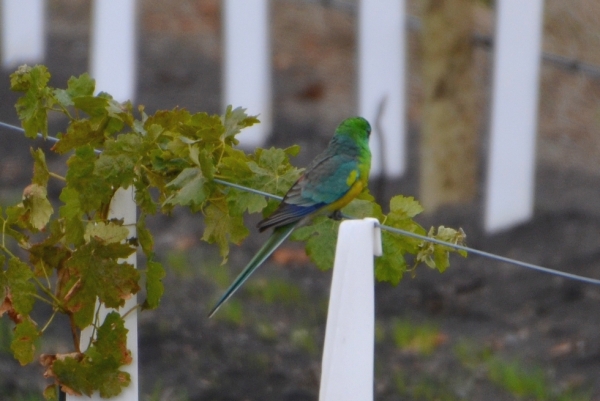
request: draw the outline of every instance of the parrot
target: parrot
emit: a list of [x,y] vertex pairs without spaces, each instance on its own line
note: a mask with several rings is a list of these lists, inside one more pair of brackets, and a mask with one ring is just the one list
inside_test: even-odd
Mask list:
[[209,313],[208,317],[213,316],[223,303],[227,301],[260,265],[290,236],[294,229],[306,223],[315,216],[325,214],[338,220],[342,218],[340,210],[349,203],[367,187],[371,163],[371,154],[369,146],[371,127],[368,121],[361,117],[350,117],[340,123],[326,149],[311,162],[301,176],[288,191],[274,212],[256,225],[261,233],[271,227],[275,230],[221,297]]

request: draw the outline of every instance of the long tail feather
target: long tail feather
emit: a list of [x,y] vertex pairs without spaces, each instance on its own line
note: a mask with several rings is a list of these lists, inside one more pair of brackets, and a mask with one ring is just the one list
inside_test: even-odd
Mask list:
[[228,300],[259,266],[266,260],[293,231],[298,222],[294,222],[286,225],[275,228],[272,234],[230,286],[221,297],[208,315],[209,318],[213,316],[223,303]]

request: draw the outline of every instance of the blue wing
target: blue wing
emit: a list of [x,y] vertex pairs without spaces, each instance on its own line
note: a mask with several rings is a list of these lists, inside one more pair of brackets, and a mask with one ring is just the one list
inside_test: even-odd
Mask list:
[[258,223],[259,230],[263,231],[271,227],[277,227],[301,220],[343,197],[350,188],[347,178],[351,172],[357,170],[357,159],[349,152],[340,153],[336,150],[336,146],[330,146],[327,150],[316,158],[303,175],[290,189],[285,196],[278,208],[267,218]]

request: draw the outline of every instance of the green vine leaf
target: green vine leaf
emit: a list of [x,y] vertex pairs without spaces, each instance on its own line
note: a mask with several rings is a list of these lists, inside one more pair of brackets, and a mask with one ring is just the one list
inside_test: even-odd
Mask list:
[[68,272],[69,279],[62,296],[65,301],[65,307],[72,312],[77,326],[83,328],[91,324],[93,319],[96,297],[109,308],[117,308],[123,306],[126,300],[139,291],[139,272],[130,264],[117,261],[126,258],[135,251],[130,245],[118,243],[108,243],[92,236],[89,242],[76,249],[70,258],[66,261],[65,266]]
[[30,138],[36,138],[39,132],[45,139],[48,134],[47,121],[47,111],[55,103],[55,99],[51,94],[51,89],[46,86],[50,78],[50,74],[45,66],[38,65],[33,68],[25,65],[20,67],[15,73],[11,75],[11,90],[25,93],[17,102],[16,107],[18,115],[21,120],[26,136]]
[[123,320],[117,312],[111,312],[106,317],[103,323],[98,330],[97,338],[83,354],[74,353],[65,355],[45,356],[43,363],[47,368],[45,376],[54,378],[68,394],[91,396],[93,392],[97,390],[102,398],[108,398],[120,394],[123,388],[129,385],[131,379],[129,374],[119,370],[120,367],[131,363],[131,353],[127,350],[126,341],[127,330],[124,326]]
[[90,145],[92,148],[99,147],[102,143],[104,136],[103,131],[93,128],[90,120],[86,119],[81,119],[72,121],[67,128],[66,132],[58,135],[59,141],[52,148],[52,150],[60,154],[64,154],[68,152],[79,148],[86,145]]
[[262,211],[267,206],[267,202],[264,196],[259,195],[231,188],[227,193],[227,203],[232,214],[237,215],[241,215],[247,211],[249,213],[257,213]]
[[[77,194],[78,201],[81,213],[92,213],[102,209],[104,205],[109,204],[115,189],[101,176],[94,173],[97,156],[90,145],[85,145],[76,149],[75,153],[67,161],[68,170],[66,176],[67,187],[75,191],[70,194]],[[72,206],[75,203],[71,202]]]
[[[382,239],[383,255],[376,260],[376,278],[380,281],[387,281],[396,286],[402,278],[408,267],[406,259],[406,254],[413,254],[417,253],[423,241],[417,239],[385,231],[382,234]],[[420,204],[412,197],[405,197],[400,195],[393,197],[390,201],[390,211],[383,221],[386,225],[421,235],[426,235],[426,230],[411,219],[424,210]]]
[[44,399],[48,400],[49,401],[58,401],[58,394],[57,387],[54,385],[49,385],[44,389],[43,393]]
[[168,205],[197,206],[202,204],[207,199],[209,192],[206,187],[208,180],[204,177],[201,169],[197,167],[185,168],[177,177],[167,184],[167,187],[174,190],[174,192],[164,203]]
[[84,243],[84,237],[85,227],[81,217],[84,212],[81,202],[80,194],[75,188],[64,187],[59,197],[59,198],[63,203],[59,210],[60,216],[64,219],[65,229],[65,242],[77,245]]
[[310,225],[296,229],[291,235],[291,239],[295,241],[306,241],[305,249],[307,254],[315,265],[323,270],[327,270],[333,267],[335,252],[335,245],[340,222],[329,218],[325,216],[319,216],[314,219]]
[[140,136],[133,133],[119,135],[117,139],[109,139],[104,143],[105,148],[95,163],[94,175],[103,178],[112,186],[125,188],[132,185],[137,175],[135,170],[139,160],[148,152],[146,145]]
[[153,309],[157,308],[164,292],[164,287],[161,280],[167,275],[162,265],[151,258],[147,261],[146,284],[146,299],[143,305],[144,309]]
[[[5,263],[5,258],[4,254],[0,253],[0,300],[4,301],[7,294],[8,281],[6,276],[5,273],[4,267]],[[0,318],[4,312],[3,309],[0,313]],[[1,306],[0,309],[2,309]]]
[[150,256],[154,249],[154,240],[150,231],[146,225],[146,215],[143,214],[138,220],[136,224],[137,236],[139,243],[145,255]]
[[215,243],[219,246],[220,254],[225,264],[229,254],[229,243],[239,244],[250,233],[244,224],[242,216],[231,216],[228,212],[228,208],[226,203],[222,201],[219,203],[212,202],[205,210],[205,229],[202,239],[210,243]]
[[31,282],[34,276],[32,271],[28,265],[16,257],[11,257],[8,262],[8,268],[5,273],[6,280],[12,297],[12,303],[15,311],[23,317],[27,317],[32,310],[35,302],[36,286]]
[[14,357],[18,360],[21,365],[26,365],[33,361],[35,350],[35,343],[38,339],[40,334],[34,322],[30,319],[25,319],[16,325],[14,331],[14,336],[10,347]]
[[302,170],[292,167],[289,162],[289,157],[297,153],[298,147],[291,147],[286,149],[278,149],[274,148],[266,149],[257,149],[252,160],[247,163],[252,174],[250,178],[245,180],[244,184],[253,188],[259,188],[263,191],[278,195],[283,195],[295,182],[299,177]]

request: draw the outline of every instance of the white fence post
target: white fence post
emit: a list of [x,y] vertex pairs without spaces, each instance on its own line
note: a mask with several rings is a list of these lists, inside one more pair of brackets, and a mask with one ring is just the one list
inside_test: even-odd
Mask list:
[[[137,310],[127,315],[125,322],[125,327],[128,331],[127,336],[127,347],[132,353],[132,363],[123,367],[122,370],[130,374],[131,382],[118,396],[111,398],[111,401],[137,401],[139,397],[139,388],[138,365],[139,358],[138,347],[138,337]],[[134,199],[134,192],[133,187],[126,189],[120,189],[116,192],[110,205],[109,218],[113,218],[124,219],[124,226],[128,228],[130,237],[136,236],[136,205]],[[85,396],[79,397],[67,395],[67,401],[98,401],[103,400],[97,392],[90,397]],[[80,344],[83,352],[88,345],[92,331],[91,326],[81,332]],[[124,306],[118,310],[122,314],[128,311],[137,305],[137,297],[134,296],[125,302]],[[137,265],[136,253],[132,253],[126,261],[134,266]],[[102,307],[100,313],[100,322],[102,322],[106,315],[112,310]]]
[[252,115],[259,114],[260,124],[244,129],[239,137],[240,143],[243,147],[252,148],[262,145],[265,141],[272,128],[271,71],[271,61],[269,39],[269,0],[224,0],[223,5],[224,44],[223,71],[223,100],[224,106],[230,104],[234,106],[247,108],[247,112]]
[[2,0],[0,13],[1,17],[0,24],[0,45],[2,65],[5,68],[11,68],[23,63],[37,63],[43,61],[45,50],[45,0]]
[[331,289],[322,364],[321,383],[319,401],[357,400],[366,401],[373,400],[374,332],[374,256],[382,255],[381,234],[376,219],[368,218],[363,220],[350,220],[342,222],[339,229]]
[[137,53],[136,44],[136,0],[95,0],[93,4],[92,19],[92,33],[90,55],[90,74],[96,81],[96,90],[108,92],[119,101],[134,100],[136,85],[136,57]]
[[496,3],[496,30],[494,50],[494,71],[490,136],[490,146],[487,175],[484,224],[486,231],[493,232],[509,228],[532,217],[534,203],[535,145],[536,139],[539,75],[541,52],[541,42],[543,14],[543,0],[532,0],[524,2],[517,0],[501,0]]
[[406,35],[406,16],[404,0],[380,0],[374,1],[360,0],[358,16],[358,92],[359,114],[371,122],[373,133],[371,137],[371,147],[373,154],[372,174],[376,176],[381,175],[382,171],[389,177],[399,177],[404,173],[406,166],[405,135],[406,94],[405,81]]

